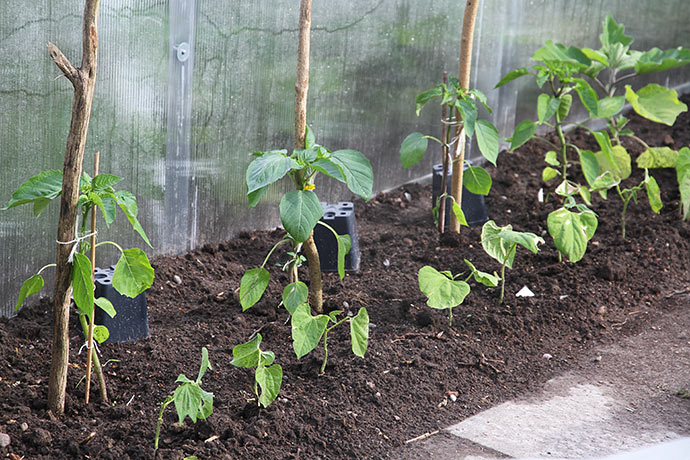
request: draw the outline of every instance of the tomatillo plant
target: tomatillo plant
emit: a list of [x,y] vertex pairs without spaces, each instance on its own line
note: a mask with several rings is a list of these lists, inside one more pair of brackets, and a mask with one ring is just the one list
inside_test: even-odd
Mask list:
[[422,266],[418,272],[418,282],[420,290],[427,296],[427,305],[432,308],[443,310],[448,310],[448,314],[449,326],[452,327],[453,313],[453,308],[462,304],[464,300],[471,290],[468,282],[472,277],[478,282],[486,286],[493,287],[497,286],[499,278],[494,274],[487,273],[477,270],[471,262],[465,259],[465,262],[470,269],[470,274],[463,280],[457,279],[464,275],[462,274],[453,275],[450,271],[438,271],[430,266]]
[[[238,367],[255,368],[255,374],[253,391],[257,398],[257,403],[266,407],[271,404],[276,398],[281,388],[283,372],[282,367],[278,364],[274,364],[275,358],[274,353],[269,351],[265,352],[260,349],[262,338],[261,334],[258,334],[246,343],[235,346],[232,351],[233,355],[233,359],[230,364]],[[260,387],[261,393],[258,392]]]
[[[255,159],[249,164],[246,174],[247,193],[250,208],[256,205],[270,185],[288,175],[297,189],[286,193],[281,199],[279,207],[281,221],[288,234],[279,244],[289,241],[292,245],[294,255],[298,254],[302,244],[308,240],[316,224],[320,223],[332,230],[338,242],[338,269],[341,279],[344,277],[344,258],[350,244],[349,237],[339,235],[331,228],[320,220],[323,215],[323,209],[315,191],[314,178],[320,173],[346,184],[353,193],[368,201],[372,194],[373,174],[369,160],[360,152],[353,150],[338,150],[333,152],[323,146],[316,144],[314,134],[307,125],[305,137],[305,149],[295,149],[291,155],[285,149],[254,153]],[[264,267],[267,259],[259,269],[252,269],[243,275],[240,292],[242,307],[246,310],[259,300],[268,283],[269,276]],[[322,313],[321,272],[313,267],[319,265],[317,253],[315,263],[310,264],[310,292],[316,313]],[[297,263],[299,259],[295,256],[295,261],[291,266],[291,282],[298,282]]]
[[349,322],[352,352],[359,357],[364,357],[368,347],[369,329],[369,316],[366,308],[362,307],[355,316],[346,316],[341,319],[337,318],[344,312],[340,310],[330,312],[326,315],[312,315],[308,304],[304,303],[296,307],[292,314],[291,320],[293,347],[298,359],[315,349],[323,337],[324,358],[320,371],[321,375],[325,372],[328,356],[328,334],[331,330],[345,322]]
[[538,244],[543,244],[544,240],[540,237],[532,233],[514,231],[511,225],[499,227],[492,219],[484,224],[482,229],[481,240],[482,246],[485,252],[501,264],[501,291],[499,304],[503,302],[505,290],[505,271],[506,267],[512,270],[514,259],[518,245],[526,248],[536,254],[538,251]]
[[163,421],[163,415],[166,408],[172,403],[174,403],[178,418],[179,424],[182,424],[186,417],[189,417],[194,424],[199,419],[203,420],[209,417],[213,411],[213,393],[207,392],[201,388],[202,380],[201,380],[208,369],[212,369],[208,356],[208,351],[206,347],[202,347],[202,358],[199,372],[196,380],[192,381],[183,374],[180,374],[175,381],[180,384],[171,395],[166,398],[161,404],[161,409],[158,417],[154,440],[154,458],[157,454],[160,433]]

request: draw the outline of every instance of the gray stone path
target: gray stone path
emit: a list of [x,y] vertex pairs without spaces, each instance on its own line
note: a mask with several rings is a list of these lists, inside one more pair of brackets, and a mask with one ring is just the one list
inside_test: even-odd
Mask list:
[[412,443],[390,457],[399,459],[490,460],[508,458],[537,459],[676,460],[690,460],[690,400],[675,395],[678,390],[690,387],[690,316],[667,313],[659,318],[654,325],[634,336],[626,338],[616,344],[595,349],[582,357],[575,369],[546,383],[541,391],[494,407],[447,428],[423,441]]

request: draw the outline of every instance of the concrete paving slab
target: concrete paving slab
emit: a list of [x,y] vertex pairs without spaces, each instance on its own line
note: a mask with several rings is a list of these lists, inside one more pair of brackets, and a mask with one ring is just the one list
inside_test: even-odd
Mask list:
[[616,344],[597,348],[582,356],[571,371],[546,383],[542,391],[497,406],[467,419],[418,444],[406,448],[392,458],[413,459],[423,456],[448,460],[493,460],[501,458],[537,459],[666,460],[690,460],[690,401],[674,394],[680,389],[690,387],[690,316],[670,313],[657,319],[654,325],[634,336],[626,338]]

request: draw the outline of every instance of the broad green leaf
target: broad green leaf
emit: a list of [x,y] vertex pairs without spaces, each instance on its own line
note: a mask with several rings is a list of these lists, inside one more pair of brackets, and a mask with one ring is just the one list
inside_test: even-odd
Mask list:
[[261,298],[267,287],[270,280],[270,274],[264,267],[258,267],[246,271],[241,279],[239,298],[243,311],[245,311],[257,303]]
[[311,164],[311,168],[320,172],[328,176],[341,182],[346,183],[345,177],[341,168],[330,160],[331,159],[323,158],[318,160]]
[[116,196],[110,193],[101,196],[101,205],[102,203],[101,211],[107,227],[115,220],[117,207]]
[[464,170],[463,175],[463,185],[471,193],[479,195],[488,195],[492,185],[492,181],[491,177],[487,171],[480,167],[473,167],[471,166]]
[[337,258],[337,268],[340,280],[343,280],[345,276],[345,258],[347,254],[350,250],[352,246],[350,235],[338,235],[337,238],[338,249]]
[[489,162],[495,166],[499,151],[498,132],[495,126],[488,121],[484,120],[478,120],[475,124],[475,132],[480,152]]
[[310,163],[314,162],[317,158],[317,151],[314,147],[310,149],[295,149],[293,154],[295,154],[300,161],[304,163]]
[[663,206],[661,198],[660,190],[659,186],[654,177],[648,175],[646,171],[645,186],[650,206],[653,212],[658,214]]
[[116,315],[116,311],[110,300],[105,297],[94,298],[95,305],[105,312],[110,318],[114,318]]
[[269,366],[274,363],[275,359],[275,355],[274,353],[270,351],[264,352],[262,351],[260,355],[260,362],[259,364],[263,366]]
[[557,177],[560,173],[555,169],[551,167],[545,167],[542,172],[542,180],[543,182],[547,182]]
[[583,105],[587,110],[592,118],[595,118],[599,117],[598,112],[598,105],[599,101],[598,97],[596,93],[589,83],[585,80],[581,78],[576,78],[574,79],[577,83],[575,89],[577,92]]
[[537,111],[539,123],[542,124],[549,121],[554,115],[558,109],[560,105],[560,99],[552,97],[545,93],[541,93],[538,98]]
[[466,282],[449,278],[446,274],[439,272],[431,266],[423,266],[418,273],[418,281],[420,290],[428,297],[427,301],[427,305],[432,308],[439,309],[446,309],[453,308],[461,304],[470,291],[470,287]]
[[134,195],[127,191],[119,191],[114,194],[118,204],[124,213],[133,228],[150,247],[152,246],[146,234],[137,218],[138,212],[138,208],[136,199]]
[[[599,191],[604,191],[609,189],[619,184],[620,184],[620,180],[613,175],[610,171],[605,171],[597,177],[594,180],[591,185],[591,189]],[[607,196],[602,195],[603,199]]]
[[468,259],[464,259],[465,262],[469,267],[472,273],[472,277],[478,282],[483,285],[489,287],[497,287],[500,280],[499,276],[478,270]]
[[565,64],[570,64],[566,67],[573,70],[584,70],[591,64],[591,60],[579,49],[573,46],[566,48],[564,45],[547,40],[544,46],[536,51],[530,59],[543,62],[558,62],[563,68]]
[[586,251],[588,241],[592,238],[596,230],[598,222],[596,215],[590,211],[584,211],[579,213],[573,212],[565,208],[561,208],[550,213],[547,219],[548,230],[553,239],[557,248],[562,254],[566,255],[571,262],[576,262],[582,259]]
[[367,201],[371,199],[373,184],[373,172],[369,160],[361,153],[357,151],[348,149],[335,151],[331,156],[331,161],[337,165],[342,169],[348,188],[355,194]]
[[511,71],[507,74],[495,85],[494,89],[502,86],[514,80],[530,73],[527,67],[522,67]]
[[428,138],[421,133],[415,132],[407,136],[402,143],[400,150],[400,157],[402,165],[404,169],[416,165],[422,158],[428,147]]
[[44,278],[40,275],[36,274],[27,279],[22,285],[16,305],[14,310],[15,312],[19,310],[23,304],[26,298],[41,291],[44,285]]
[[142,250],[137,248],[125,249],[116,265],[113,275],[112,282],[114,288],[121,294],[131,298],[138,296],[152,285],[154,280],[154,270],[151,266],[148,258]]
[[255,379],[261,389],[261,393],[259,397],[259,403],[264,407],[266,407],[272,403],[278,396],[282,383],[283,372],[281,365],[276,364],[269,367],[261,366],[256,369],[255,375]]
[[599,164],[595,154],[591,151],[587,150],[578,150],[580,160],[580,164],[587,183],[588,183],[591,187],[596,179],[600,174]]
[[599,100],[597,104],[597,117],[602,118],[612,118],[621,111],[625,103],[625,97],[621,96],[617,96],[615,97],[606,97]]
[[681,205],[683,217],[683,220],[687,220],[690,215],[690,175],[686,175],[681,178],[678,185],[681,198]]
[[76,305],[80,312],[90,317],[93,313],[94,297],[94,286],[91,275],[91,263],[88,257],[80,253],[75,253],[73,261],[72,277],[73,293],[73,297]]
[[368,347],[369,331],[369,317],[367,309],[363,307],[358,312],[350,321],[350,325],[351,345],[353,353],[357,356],[364,357]]
[[193,383],[183,383],[174,391],[173,396],[179,423],[181,424],[188,415],[194,424],[197,420],[199,418],[203,419],[205,417],[200,417],[204,403],[202,399],[202,391],[200,387]]
[[651,147],[637,157],[636,161],[638,168],[644,169],[665,168],[675,168],[676,164],[676,160],[678,156],[678,152],[668,147]]
[[677,175],[678,182],[680,182],[682,177],[686,176],[690,176],[690,148],[686,147],[682,147],[678,153],[675,166]]
[[463,226],[469,227],[468,222],[467,224],[466,218],[462,209],[460,205],[454,200],[452,200],[452,202],[451,209],[459,223]]
[[624,25],[622,24],[618,25],[612,16],[609,13],[603,21],[602,28],[602,33],[600,36],[600,40],[604,49],[618,43],[626,47],[632,44],[633,38],[624,34]]
[[284,289],[282,295],[282,301],[287,311],[292,314],[298,306],[308,302],[308,293],[309,293],[307,285],[300,281],[288,284]]
[[260,188],[252,192],[248,193],[248,204],[249,208],[256,206],[268,188],[268,186],[267,186]]
[[314,131],[313,133],[312,129],[308,126],[310,125],[305,125],[305,149],[312,149],[316,144]]
[[256,367],[259,363],[259,358],[261,354],[260,345],[262,338],[261,334],[257,334],[256,336],[247,342],[236,346],[232,349],[233,359],[230,363],[231,365],[239,367],[251,368]]
[[265,187],[279,180],[283,177],[296,165],[295,161],[287,156],[285,151],[269,151],[253,160],[249,165],[246,172],[246,182],[248,190],[248,195],[255,191]]
[[438,85],[433,88],[429,90],[423,92],[416,96],[415,104],[416,106],[416,114],[418,117],[421,110],[427,102],[434,98],[443,96],[443,85]]
[[555,151],[551,150],[546,153],[545,158],[545,162],[551,166],[557,167],[562,165],[558,159],[558,155]]
[[291,325],[293,344],[293,348],[298,359],[304,356],[313,350],[318,344],[326,329],[329,320],[328,316],[324,315],[312,316],[310,310],[309,305],[303,304],[296,308],[291,317]]
[[92,179],[92,186],[95,191],[103,190],[116,184],[124,179],[121,177],[110,174],[100,174]]
[[533,138],[537,128],[537,125],[533,122],[529,120],[525,120],[517,125],[511,139],[510,152],[512,152],[518,148],[523,145],[532,138]]
[[558,120],[563,121],[568,116],[572,103],[572,94],[564,94],[559,99],[559,106],[557,112]]
[[676,91],[657,84],[651,83],[636,92],[633,91],[630,85],[626,85],[626,99],[631,103],[633,108],[639,115],[652,121],[672,126],[679,114],[687,111],[687,106],[678,99]]
[[505,264],[511,270],[515,253],[514,249],[515,244],[500,237],[500,233],[505,230],[512,230],[512,225],[507,225],[503,227],[499,227],[493,220],[489,220],[483,225],[481,236],[481,243],[484,250],[488,255],[496,260],[501,264]]
[[93,338],[96,342],[100,344],[106,341],[109,337],[109,331],[107,327],[102,325],[95,325],[94,327],[93,334]]
[[461,99],[456,100],[456,106],[461,116],[467,137],[472,138],[474,134],[478,114],[476,105],[472,102]]
[[690,49],[680,47],[663,51],[657,48],[653,48],[643,53],[639,58],[635,66],[635,70],[638,75],[643,74],[671,69],[677,67],[690,64]]
[[533,233],[527,232],[519,232],[507,227],[502,228],[498,234],[497,237],[507,242],[519,245],[527,249],[536,254],[538,251],[538,244],[543,244],[544,240]]
[[[623,146],[617,145],[611,148],[610,156],[605,155],[605,151],[601,151],[594,154],[598,162],[600,171],[603,172],[610,171],[618,181],[622,181],[630,177],[632,171],[631,166],[631,158]],[[612,157],[613,163],[611,160]]]
[[323,215],[323,208],[317,196],[313,191],[307,190],[294,190],[287,193],[282,197],[279,207],[280,215],[283,226],[294,240],[301,243],[307,240],[315,226]]
[[30,203],[34,203],[34,214],[37,218],[50,201],[58,197],[62,190],[62,172],[55,170],[42,171],[37,175],[32,177],[22,184],[13,194],[9,202],[2,210],[6,210],[23,204]]

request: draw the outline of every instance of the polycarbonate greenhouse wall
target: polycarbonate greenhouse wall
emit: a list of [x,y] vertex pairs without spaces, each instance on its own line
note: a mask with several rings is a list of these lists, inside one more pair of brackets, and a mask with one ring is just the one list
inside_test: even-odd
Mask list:
[[[276,189],[256,209],[248,210],[243,177],[251,151],[291,147],[292,140],[299,0],[103,0],[99,20],[99,69],[84,170],[91,172],[94,152],[101,151],[101,171],[126,177],[121,186],[138,195],[140,218],[154,246],[148,254],[179,253],[205,243],[223,241],[243,230],[278,226],[277,205],[280,190]],[[443,70],[456,74],[464,0],[314,0],[312,14],[311,72],[308,117],[320,143],[330,147],[359,149],[370,159],[376,175],[375,193],[424,176],[438,155],[428,155],[422,164],[403,172],[397,153],[402,139],[414,129],[436,135],[438,110],[429,106],[418,119],[414,112],[414,95],[440,82]],[[1,0],[0,7],[0,200],[4,205],[21,182],[45,169],[61,169],[72,106],[72,87],[49,58],[45,43],[52,41],[78,66],[81,58],[81,0]],[[509,136],[516,122],[536,115],[532,101],[536,89],[526,79],[497,90],[491,89],[509,69],[529,64],[529,56],[547,39],[567,44],[597,48],[601,20],[610,12],[636,40],[633,48],[690,46],[690,10],[686,0],[598,1],[548,0],[482,0],[477,19],[472,84],[487,94],[502,135]],[[28,206],[1,212],[0,314],[11,314],[21,282],[44,265],[55,261],[57,206],[55,202],[36,220]],[[122,216],[109,230],[101,223],[99,240],[112,239],[127,247],[143,245]],[[678,88],[690,80],[687,68],[656,75],[654,80]],[[322,200],[337,201],[351,198],[342,186],[316,183]],[[113,263],[114,253],[105,250],[98,253],[101,267]],[[52,279],[48,278],[44,294],[52,294]]]

